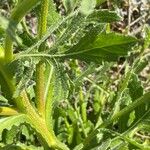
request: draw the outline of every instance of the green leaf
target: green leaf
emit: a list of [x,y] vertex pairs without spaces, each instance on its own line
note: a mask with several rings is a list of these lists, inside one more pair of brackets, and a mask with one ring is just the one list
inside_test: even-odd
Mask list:
[[106,1],[107,0],[95,0],[97,1],[97,5],[100,5]]
[[5,31],[8,33],[12,40],[13,40],[17,43],[21,44],[21,40],[16,34],[15,32],[14,34],[14,30],[16,26],[16,23],[13,21],[12,20],[9,24],[9,21],[4,17],[0,15],[0,37],[3,36],[4,32],[5,34]]
[[114,33],[109,33],[107,34],[103,32],[98,35],[97,36],[96,30],[93,30],[80,40],[78,44],[74,46],[69,50],[64,54],[67,54],[63,57],[73,58],[83,60],[88,62],[91,61],[99,63],[103,60],[106,61],[116,61],[121,56],[127,56],[128,52],[132,50],[132,47],[136,44],[137,40],[133,37],[129,36],[126,36]]
[[9,21],[8,23],[8,20],[6,18],[0,15],[0,37],[4,35],[2,34],[4,34],[6,29],[7,29]]
[[115,145],[115,146],[110,149],[112,150],[130,150],[127,148],[127,144],[125,142],[121,142],[116,144]]
[[82,71],[82,73],[76,78],[75,78],[74,82],[74,86],[78,88],[80,86],[81,86],[82,83],[84,78],[88,76],[88,75],[93,73],[93,71],[94,73],[96,69],[96,65],[93,63],[91,63],[86,70]]
[[[133,101],[137,99],[143,95],[144,91],[143,87],[141,82],[136,74],[132,74],[131,81],[130,81],[128,86],[130,93],[130,95]],[[135,109],[135,121],[136,121],[145,113],[146,109],[146,105],[144,104],[141,105]]]
[[0,150],[44,150],[44,148],[42,147],[36,147],[32,145],[26,145],[22,143],[18,142],[20,143],[7,145],[0,146]]
[[1,123],[0,128],[0,138],[2,135],[2,133],[4,129],[10,130],[13,126],[19,126],[20,124],[25,122],[25,115],[23,114],[19,114],[21,115],[18,115],[10,117],[0,119],[0,125]]
[[96,0],[82,0],[80,10],[81,13],[85,15],[88,15],[92,13],[96,5]]
[[[120,20],[120,17],[114,12],[112,12],[103,10],[101,11],[95,11],[91,14],[86,17],[79,13],[73,16],[73,18],[66,24],[67,28],[64,28],[66,29],[62,31],[61,36],[57,39],[55,44],[54,44],[50,50],[52,52],[57,50],[61,51],[61,52],[66,50],[66,47],[74,45],[88,32],[90,32],[91,28],[93,28],[95,25],[92,24],[99,23],[104,23],[116,21]],[[106,26],[103,24],[101,24],[102,27]]]
[[51,35],[55,32],[59,30],[62,25],[63,25],[69,20],[73,17],[76,16],[76,12],[74,13],[75,12],[72,13],[65,18],[63,19],[59,19],[57,22],[50,26],[46,34],[36,43],[29,48],[23,52],[21,53],[28,53],[33,51],[39,47],[44,41],[45,43],[45,39],[46,41],[50,36]]
[[69,13],[73,11],[76,6],[77,2],[77,0],[62,0],[62,2],[65,8],[67,13]]
[[90,149],[93,150],[107,150],[109,147],[111,143],[111,139],[106,140],[108,141],[103,142],[98,146],[94,148]]
[[12,126],[12,128],[8,131],[9,130],[5,130],[3,137],[3,142],[4,140],[6,144],[12,144],[13,143],[15,138],[16,138],[16,136],[18,133],[19,132],[18,127],[14,126]]
[[136,100],[128,106],[126,107],[116,114],[110,119],[106,121],[99,126],[93,131],[92,132],[84,141],[84,149],[88,148],[93,140],[93,139],[97,134],[100,128],[105,128],[111,124],[119,118],[120,118],[126,114],[133,111],[133,110],[144,103],[147,103],[145,102],[149,103],[150,96],[150,92],[149,92],[145,94]]
[[[2,103],[8,103],[8,101],[5,97],[0,94],[0,106],[1,104]],[[0,92],[1,92],[1,91],[0,90]]]
[[5,68],[0,65],[0,90],[5,98],[8,100],[10,101],[8,102],[13,102],[11,101],[12,95],[13,94],[11,88],[13,88],[12,85],[13,84],[9,82],[11,81],[7,78],[6,79],[7,73],[6,72],[6,68]]
[[36,41],[38,39],[31,37],[33,36],[28,36],[30,35],[26,32],[24,32],[20,34],[19,37],[21,38],[22,42],[22,44],[28,47],[32,46]]
[[63,30],[60,36],[59,36],[54,44],[50,50],[50,52],[51,52],[55,53],[54,52],[59,50],[60,52],[62,48],[60,47],[64,47],[66,43],[70,43],[68,41],[74,37],[76,37],[76,33],[77,35],[82,30],[84,29],[86,25],[85,21],[85,17],[79,13],[77,13],[73,15],[68,21],[68,23],[65,21],[62,25],[66,24],[64,25],[68,26],[64,29]]
[[48,26],[50,26],[56,23],[57,23],[60,18],[60,15],[56,12],[56,8],[54,4],[53,0],[49,0],[49,8],[48,21]]
[[129,91],[130,91],[130,95],[133,100],[135,100],[143,95],[144,90],[142,86],[142,84],[137,75],[133,73],[131,77],[131,79],[128,85]]
[[139,57],[141,58],[137,59],[134,65],[134,70],[135,74],[137,74],[141,73],[142,70],[147,66],[148,66],[148,64],[149,62],[147,57]]
[[82,150],[83,148],[83,144],[82,143],[78,145],[72,150]]
[[32,86],[34,82],[32,80],[34,70],[35,66],[35,63],[37,62],[33,62],[32,59],[31,59],[24,61],[25,60],[20,60],[14,61],[8,65],[8,69],[10,70],[12,75],[15,79],[16,85],[17,86],[15,92],[13,93],[13,97],[15,98],[19,96],[21,91],[26,88],[30,86],[31,84]]
[[121,17],[116,14],[116,12],[105,10],[96,10],[88,16],[87,19],[88,22],[94,22],[105,23],[109,23],[117,21],[120,21],[121,19]]
[[[138,122],[137,126],[139,130],[141,129],[145,129],[145,130],[150,132],[150,125],[149,127],[150,123],[150,110],[149,108],[146,112],[145,110],[145,114],[136,122]],[[143,116],[144,116],[144,117],[143,118]],[[136,123],[135,122],[135,124],[136,124]]]

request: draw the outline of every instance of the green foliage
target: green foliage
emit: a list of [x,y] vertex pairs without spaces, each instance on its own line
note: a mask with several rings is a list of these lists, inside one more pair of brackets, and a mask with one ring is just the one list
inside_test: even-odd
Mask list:
[[64,0],[62,1],[64,6],[67,13],[71,13],[75,8],[77,3],[77,0],[71,0],[73,1],[68,0]]
[[[149,136],[150,126],[149,128],[150,118],[149,105],[150,93],[146,89],[141,79],[142,72],[149,64],[149,57],[145,51],[149,48],[149,27],[145,27],[146,37],[144,41],[138,39],[132,36],[117,33],[112,30],[111,26],[122,19],[115,11],[105,10],[98,8],[106,0],[75,0],[71,1],[67,0],[63,0],[61,10],[65,12],[58,13],[60,6],[52,0],[32,0],[24,0],[22,1],[13,1],[11,4],[14,8],[8,20],[4,17],[0,15],[0,38],[2,41],[0,44],[0,138],[0,149],[5,150],[46,150],[50,149],[65,150],[122,150],[139,149],[146,150],[150,149]],[[37,18],[37,35],[31,31],[32,26],[28,19],[28,17]],[[146,79],[147,84],[150,79]],[[25,17],[29,13],[30,15]]]
[[[99,33],[101,32],[96,28],[94,29],[93,29],[79,41],[79,43],[73,47],[68,51],[65,54],[67,55],[64,57],[74,58],[83,60],[88,61],[94,61],[99,63],[100,62],[103,60],[104,61],[116,61],[118,58],[118,56],[123,56],[127,55],[128,52],[126,51],[131,51],[132,46],[136,43],[136,39],[135,39],[131,37],[127,37],[113,33]],[[98,33],[95,32],[99,31]]]
[[8,24],[8,20],[0,15],[0,23],[1,21],[0,30],[0,39],[2,37],[5,32],[6,28],[7,30]]
[[19,114],[21,115],[11,116],[13,117],[1,118],[0,120],[1,126],[0,127],[0,131],[2,137],[2,133],[4,129],[10,130],[13,126],[17,126],[20,125],[20,124],[25,122],[25,115],[23,114]]
[[89,0],[83,0],[81,1],[81,5],[80,9],[81,13],[83,13],[85,15],[91,14],[93,11],[96,5],[96,0],[91,1]]

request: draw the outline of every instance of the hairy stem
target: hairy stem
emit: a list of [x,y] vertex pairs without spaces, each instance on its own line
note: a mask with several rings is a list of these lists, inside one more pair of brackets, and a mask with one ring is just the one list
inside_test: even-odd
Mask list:
[[[41,143],[46,143],[49,147],[53,149],[64,150],[69,150],[66,145],[60,142],[59,142],[54,133],[53,129],[49,130],[45,121],[45,118],[40,117],[40,115],[39,115],[31,104],[29,99],[25,90],[23,90],[20,94],[20,96],[16,98],[13,98],[13,102],[14,101],[19,113],[23,113],[27,116],[27,120],[28,122],[38,134],[38,136],[44,141]],[[13,55],[13,42],[11,36],[10,36],[8,31],[12,30],[11,31],[14,35],[18,24],[28,11],[39,2],[41,1],[37,0],[23,0],[18,2],[18,4],[13,11],[12,15],[11,15],[8,29],[6,34],[5,45],[5,51],[4,58],[6,63],[8,63],[12,61],[14,56]],[[43,14],[42,12],[41,23],[41,29],[39,35],[41,39],[44,34],[45,34],[46,30],[47,19],[48,7],[48,0],[43,0],[42,6]],[[7,70],[5,73],[5,69],[1,68],[0,67],[0,71],[6,82],[9,86],[11,93],[12,98],[15,91],[16,91],[16,87],[12,77],[9,77]],[[39,77],[43,77],[43,63],[39,62],[42,63],[38,65],[39,72],[38,75]],[[37,91],[40,91],[43,84],[43,82],[41,82],[37,84],[39,84],[39,88],[41,88]],[[42,97],[44,98],[44,94],[41,92],[42,93]],[[44,47],[40,46],[40,50]]]
[[[45,82],[44,84],[45,79],[44,76],[45,66],[43,61],[41,61],[37,64],[36,69],[36,100],[37,108],[39,112],[42,117],[45,117],[45,101],[44,97],[45,87]],[[46,33],[47,29],[47,20],[48,12],[49,0],[42,0],[41,3],[41,10],[39,20],[39,28],[38,26],[39,32],[38,30],[39,34],[39,38],[40,40],[45,33]],[[39,46],[39,51],[44,51],[45,49],[45,43],[42,43],[40,47]]]
[[[42,130],[41,129],[40,133],[43,132],[47,134],[47,136],[51,134],[52,135],[46,138],[46,137],[44,138],[48,140],[47,141],[48,146],[54,148],[52,149],[65,150],[69,150],[66,145],[60,142],[55,135],[53,130],[52,121],[52,104],[53,104],[52,100],[53,86],[49,86],[47,87],[48,89],[45,88],[45,63],[42,61],[41,61],[37,64],[36,69],[36,99],[37,107],[38,111],[42,117],[43,122],[44,122]],[[41,3],[41,11],[39,21],[39,28],[38,26],[39,33],[39,39],[41,39],[43,37],[47,30],[47,22],[49,3],[51,1],[47,0],[42,0]],[[45,51],[45,42],[44,42],[40,45],[39,50],[40,51]],[[37,130],[40,125],[39,123],[42,121],[39,121],[34,124],[37,126],[36,128]],[[51,77],[53,72],[53,68],[51,68],[50,79],[49,79],[51,82]],[[48,100],[48,102],[45,107],[45,104],[46,100]],[[48,112],[50,113],[48,114],[47,112]],[[35,119],[30,119],[33,120]],[[47,111],[45,110],[49,110]]]
[[44,143],[46,144],[42,146],[48,145],[51,148],[55,149],[55,148],[59,150],[68,150],[68,149],[64,144],[59,142],[56,137],[52,129],[51,128],[51,132],[49,132],[49,131],[46,124],[44,119],[40,117],[30,103],[26,92],[24,90],[21,94],[22,100],[22,104],[24,108],[23,110],[22,108],[23,112],[27,115],[27,121],[33,128],[38,134],[38,135],[42,141],[42,145]]
[[44,96],[45,86],[44,73],[44,69],[45,67],[43,62],[41,61],[37,64],[36,69],[36,90],[35,88],[36,92],[35,91],[36,95],[36,103],[39,114],[44,118],[45,116],[45,103]]

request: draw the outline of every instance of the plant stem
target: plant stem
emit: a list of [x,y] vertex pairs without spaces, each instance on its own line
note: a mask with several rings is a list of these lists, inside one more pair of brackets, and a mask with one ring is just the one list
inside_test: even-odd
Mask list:
[[40,117],[30,103],[27,95],[25,91],[24,90],[21,94],[22,100],[22,106],[24,106],[23,113],[25,113],[27,116],[27,121],[33,128],[38,134],[38,136],[42,139],[42,143],[45,143],[45,145],[43,145],[44,147],[47,143],[47,145],[50,147],[54,149],[57,148],[55,149],[62,150],[69,150],[66,145],[58,141],[55,135],[53,130],[51,128],[51,132],[49,132],[49,131],[46,124],[44,119]]
[[6,63],[8,63],[12,61],[13,57],[13,46],[11,38],[10,39],[9,35],[6,35],[5,46],[5,52],[4,56],[5,54],[4,58]]
[[[26,91],[24,91],[26,90],[22,91],[19,97],[15,99],[13,99],[18,110],[19,111],[15,111],[15,110],[11,108],[7,108],[7,109],[3,107],[4,108],[0,108],[1,113],[7,115],[12,115],[19,112],[19,113],[23,113],[27,115],[28,120],[27,120],[29,124],[33,127],[34,131],[35,129],[39,135],[38,135],[43,141],[48,144],[49,147],[55,148],[59,150],[68,150],[67,146],[64,144],[58,141],[53,131],[52,128],[50,133],[49,130],[46,125],[45,120],[39,116],[31,104],[28,98]],[[15,90],[16,89],[12,81],[8,80],[9,78],[3,69],[3,75],[5,76],[6,82],[7,84],[11,85],[10,88],[10,89],[12,92],[12,94]],[[2,72],[2,69],[1,70]]]
[[[45,81],[44,83],[45,79],[44,76],[45,66],[43,61],[41,61],[37,64],[36,69],[36,100],[37,108],[39,112],[42,117],[45,117],[45,101],[44,97],[45,87]],[[41,8],[40,12],[41,10],[39,21],[39,28],[38,26],[39,32],[39,39],[41,39],[46,32],[47,30],[47,20],[48,12],[49,0],[42,0],[41,3]],[[45,49],[45,43],[42,43],[39,48],[39,51],[44,51]]]
[[45,86],[44,69],[45,67],[43,62],[41,61],[37,64],[36,69],[36,90],[35,88],[36,92],[35,90],[36,97],[36,101],[37,109],[40,115],[44,118],[45,116],[45,102],[44,98]]
[[[45,122],[45,119],[41,118],[31,104],[28,98],[27,94],[25,90],[23,90],[20,94],[20,96],[15,99],[13,99],[17,108],[18,108],[18,111],[25,114],[26,115],[28,119],[27,120],[29,124],[33,127],[33,129],[37,131],[39,137],[41,137],[44,142],[51,148],[61,150],[69,150],[66,145],[58,141],[55,135],[53,130],[51,128],[51,133],[49,130]],[[39,2],[39,0],[23,0],[22,2],[21,0],[15,8],[11,16],[8,30],[11,26],[14,21],[15,23],[15,28],[13,29],[13,33],[15,33],[17,25],[26,14],[33,6]],[[12,61],[13,57],[13,43],[11,37],[10,37],[8,32],[7,33],[5,41],[5,62],[8,63]],[[5,71],[0,65],[0,71],[6,82],[9,86],[11,93],[12,91],[11,96],[13,96],[13,94],[16,90],[16,87],[14,82],[12,78],[8,76],[7,70],[5,73]],[[45,26],[41,31],[42,32],[41,35],[43,35],[46,28]],[[44,1],[48,3],[48,0],[46,0]],[[46,21],[45,24],[47,24]],[[40,72],[39,75],[41,75]]]
[[13,35],[15,33],[16,29],[16,28],[18,24],[21,20],[32,7],[36,5],[39,1],[40,0],[24,0],[21,2],[19,2],[13,11],[11,16],[10,19],[9,25],[6,33],[5,46],[5,62],[8,63],[12,61],[13,59],[13,43],[12,39],[9,34],[11,33],[8,31],[11,31]]
[[41,0],[41,8],[40,13],[41,11],[39,21],[39,25],[38,30],[39,28],[38,34],[39,32],[39,38],[41,39],[44,34],[46,33],[47,29],[47,22],[48,12],[49,8],[48,10],[49,6],[49,0]]

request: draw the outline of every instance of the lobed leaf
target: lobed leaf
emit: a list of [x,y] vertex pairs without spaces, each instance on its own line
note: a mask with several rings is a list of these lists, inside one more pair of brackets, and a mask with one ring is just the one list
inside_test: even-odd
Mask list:
[[0,125],[1,123],[0,128],[0,138],[1,138],[3,130],[5,129],[9,130],[14,126],[19,126],[20,124],[25,122],[25,115],[24,114],[20,114],[18,115],[9,117],[0,119]]

